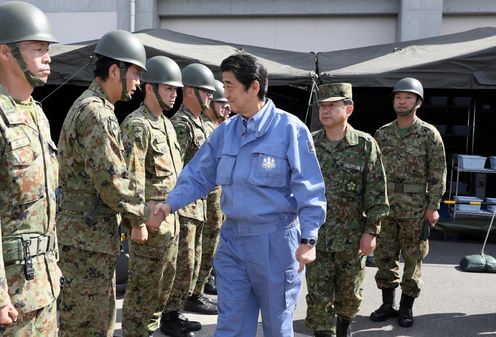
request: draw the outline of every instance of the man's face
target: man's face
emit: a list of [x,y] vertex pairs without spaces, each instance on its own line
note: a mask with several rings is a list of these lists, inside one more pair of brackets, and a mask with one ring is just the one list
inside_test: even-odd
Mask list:
[[229,118],[230,112],[231,112],[229,103],[225,102],[214,102],[214,105],[215,109],[219,114],[218,118],[220,118],[224,120],[228,118]]
[[[224,94],[225,98],[228,100],[231,110],[243,116],[243,112],[247,106],[251,105],[254,98],[251,87],[246,90],[243,84],[239,82],[231,71],[223,72]],[[256,96],[255,94],[255,99],[257,99]]]
[[201,103],[206,106],[208,107],[209,106],[213,96],[213,91],[211,90],[206,89],[202,88],[198,88],[199,93],[200,95]]
[[158,91],[161,98],[164,103],[171,109],[174,105],[175,101],[177,97],[177,87],[166,84],[159,84],[158,87]]
[[352,105],[345,105],[343,99],[338,101],[330,102],[321,102],[319,105],[319,118],[324,127],[330,127],[334,126],[343,125],[346,123],[347,119],[351,113],[352,109]]
[[50,68],[49,63],[52,61],[48,53],[49,47],[49,43],[41,41],[23,41],[18,43],[18,47],[22,57],[27,65],[31,73],[37,77],[41,80],[45,82],[47,81],[50,74]]
[[404,115],[408,112],[412,110],[417,104],[417,95],[413,93],[409,92],[396,92],[393,97],[393,108],[396,113],[400,115]]
[[142,69],[136,65],[133,64],[127,68],[126,75],[126,83],[127,87],[126,88],[128,96],[132,96],[140,84],[140,75],[142,71]]

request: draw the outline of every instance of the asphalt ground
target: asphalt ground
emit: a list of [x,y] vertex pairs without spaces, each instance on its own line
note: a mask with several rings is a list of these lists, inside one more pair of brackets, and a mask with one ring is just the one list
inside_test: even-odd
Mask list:
[[[370,321],[368,317],[381,303],[381,293],[376,287],[374,279],[376,268],[372,267],[367,267],[365,280],[362,286],[364,290],[364,297],[360,311],[352,324],[353,337],[455,337],[496,336],[496,274],[486,273],[470,273],[462,271],[459,267],[459,262],[462,257],[473,254],[478,254],[482,249],[483,236],[453,241],[430,240],[430,251],[423,264],[423,273],[424,285],[421,295],[414,304],[415,325],[411,328],[400,328],[396,319],[391,319],[385,322],[378,323]],[[312,336],[312,331],[304,326],[306,307],[305,299],[306,289],[304,285],[295,315],[294,328],[296,337]],[[199,315],[185,312],[186,316],[191,320],[196,320],[201,322],[203,326],[202,330],[194,333],[198,337],[207,337],[213,336],[215,329],[217,316]],[[118,300],[117,325],[115,336],[122,336],[120,328],[122,298]],[[486,246],[485,253],[496,258],[496,243],[491,243]],[[257,336],[263,336],[261,323],[259,323]],[[153,336],[165,336],[157,330]],[[400,296],[397,291],[397,302]]]

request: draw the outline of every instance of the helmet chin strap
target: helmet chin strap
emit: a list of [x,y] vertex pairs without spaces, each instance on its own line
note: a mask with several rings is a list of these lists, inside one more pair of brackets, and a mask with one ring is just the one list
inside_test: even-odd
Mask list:
[[27,80],[33,88],[39,87],[45,85],[45,82],[41,79],[34,75],[29,69],[21,54],[17,44],[15,43],[11,43],[7,45],[9,46],[14,57],[17,61]]
[[156,97],[158,102],[161,109],[164,110],[168,111],[172,109],[172,107],[167,105],[161,98],[161,97],[158,90],[158,84],[154,83],[150,85],[152,85],[153,91]]
[[396,112],[396,114],[402,117],[405,117],[411,114],[417,110],[420,106],[418,103],[418,99],[416,105],[409,110],[408,110],[404,112]]
[[125,102],[126,101],[130,101],[132,97],[128,93],[127,89],[127,85],[126,74],[127,70],[124,62],[119,62],[120,77],[121,79],[122,88],[120,100]]
[[207,109],[207,107],[202,101],[199,91],[199,89],[195,87],[194,89],[195,95],[200,105],[201,109],[201,113],[204,114]]

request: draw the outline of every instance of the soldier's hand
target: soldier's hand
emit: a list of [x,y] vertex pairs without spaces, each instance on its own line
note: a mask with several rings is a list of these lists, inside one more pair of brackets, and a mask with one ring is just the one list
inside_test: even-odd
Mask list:
[[299,263],[299,267],[298,272],[302,272],[304,268],[305,265],[314,261],[316,257],[316,251],[315,247],[310,247],[304,244],[300,244],[296,251],[296,259]]
[[18,312],[12,304],[13,303],[10,303],[0,308],[0,325],[9,325],[17,321]]
[[425,212],[425,218],[431,226],[432,227],[434,227],[437,223],[438,222],[440,217],[438,211],[436,210],[431,209],[427,209]]
[[360,251],[362,256],[366,256],[370,254],[375,250],[376,244],[376,237],[368,233],[364,233],[361,237],[360,242]]
[[131,241],[141,244],[145,243],[148,239],[148,231],[146,226],[138,227],[134,227],[133,225],[131,232]]

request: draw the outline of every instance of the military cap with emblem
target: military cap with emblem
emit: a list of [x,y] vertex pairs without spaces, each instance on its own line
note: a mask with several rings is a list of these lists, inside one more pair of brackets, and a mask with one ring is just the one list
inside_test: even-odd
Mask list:
[[331,83],[329,84],[325,84],[318,87],[318,103],[325,102],[332,102],[347,99],[352,100],[352,87],[351,83]]

